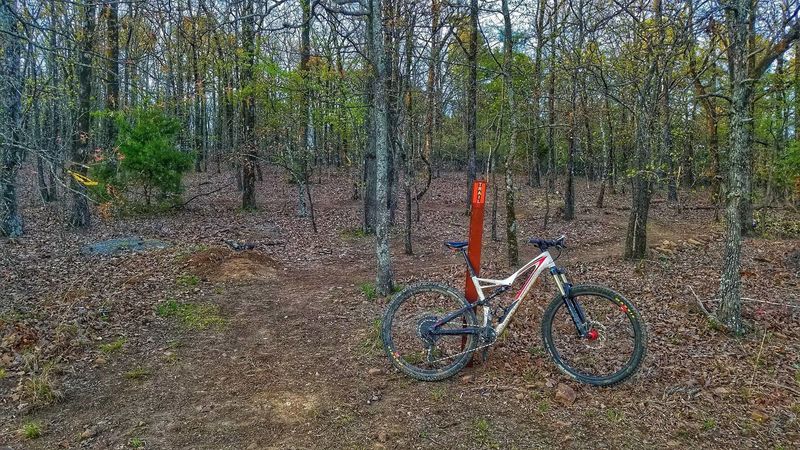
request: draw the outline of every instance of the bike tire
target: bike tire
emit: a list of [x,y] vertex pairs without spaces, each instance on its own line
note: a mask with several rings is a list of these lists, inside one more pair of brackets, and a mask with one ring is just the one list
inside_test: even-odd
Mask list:
[[546,310],[542,320],[542,338],[545,349],[560,371],[580,382],[595,386],[611,386],[623,382],[635,374],[645,357],[646,351],[647,332],[638,310],[630,301],[620,294],[610,289],[595,285],[576,285],[571,288],[572,297],[592,296],[606,299],[621,309],[626,309],[622,312],[628,319],[634,335],[632,353],[626,363],[618,370],[611,374],[602,376],[590,374],[571,366],[565,362],[556,346],[553,336],[553,324],[560,308],[566,308],[563,297],[559,294],[554,298]]
[[[474,351],[478,344],[478,336],[471,334],[466,335],[464,344],[463,353],[453,358],[452,362],[439,369],[426,369],[418,366],[404,359],[395,349],[392,331],[395,315],[404,303],[418,294],[432,293],[450,297],[456,305],[469,306],[468,302],[461,293],[449,286],[437,283],[421,283],[412,285],[395,295],[388,306],[383,318],[381,326],[381,335],[385,351],[393,366],[410,377],[422,381],[440,381],[451,377],[464,368],[470,360]],[[468,309],[463,315],[453,320],[461,320],[460,317],[464,318],[466,326],[477,326],[477,317],[472,309]]]

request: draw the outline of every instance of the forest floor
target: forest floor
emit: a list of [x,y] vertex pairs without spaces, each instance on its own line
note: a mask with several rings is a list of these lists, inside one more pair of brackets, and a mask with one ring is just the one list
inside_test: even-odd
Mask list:
[[[547,230],[541,229],[545,191],[522,186],[517,197],[520,237],[566,235],[569,248],[559,260],[574,282],[598,282],[620,291],[639,306],[649,330],[649,353],[638,375],[613,389],[580,385],[560,374],[541,349],[539,326],[542,311],[554,294],[550,281],[535,286],[504,340],[494,348],[488,362],[468,368],[448,382],[418,383],[393,370],[383,353],[376,327],[389,299],[369,295],[375,271],[374,238],[360,234],[361,202],[353,199],[348,173],[323,173],[313,188],[319,233],[312,233],[308,221],[295,216],[295,192],[283,173],[268,171],[258,193],[259,211],[242,212],[235,189],[228,188],[190,202],[184,209],[161,215],[131,217],[99,222],[85,234],[65,229],[63,204],[44,205],[30,192],[22,190],[27,233],[22,239],[0,242],[0,445],[21,448],[573,448],[798,448],[800,440],[800,239],[781,236],[773,215],[797,225],[799,215],[770,209],[771,232],[745,241],[743,256],[744,313],[753,331],[738,339],[720,332],[697,310],[695,294],[713,309],[722,257],[722,229],[703,194],[686,192],[681,206],[655,198],[648,230],[652,256],[638,264],[621,259],[629,210],[626,194],[608,195],[605,209],[594,208],[597,185],[578,181],[577,219],[564,223],[555,212]],[[428,279],[463,286],[464,263],[443,247],[441,241],[466,237],[462,174],[446,174],[436,179],[422,202],[420,222],[414,223],[414,255],[403,255],[401,204],[392,234],[393,271],[399,284]],[[121,235],[158,239],[173,244],[166,249],[106,256],[82,255],[81,246]],[[489,276],[508,272],[503,243],[490,240],[488,210],[482,272]],[[228,176],[190,176],[186,198],[228,184]],[[554,393],[560,383],[575,391],[575,402],[557,400]],[[223,240],[255,243],[254,250],[231,252]],[[534,248],[521,245],[522,259],[534,256]],[[497,229],[504,230],[502,211]]]

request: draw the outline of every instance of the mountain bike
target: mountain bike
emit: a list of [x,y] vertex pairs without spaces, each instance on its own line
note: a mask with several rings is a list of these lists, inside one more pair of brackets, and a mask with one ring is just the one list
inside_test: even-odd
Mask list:
[[[475,303],[470,304],[462,293],[446,285],[435,283],[422,283],[409,286],[391,300],[382,322],[381,334],[385,350],[393,365],[408,376],[423,381],[439,381],[453,376],[465,367],[475,352],[482,349],[485,359],[489,348],[496,343],[541,273],[548,270],[559,291],[543,314],[541,331],[544,348],[560,370],[577,381],[596,386],[610,386],[626,380],[638,370],[646,351],[646,327],[637,308],[622,295],[608,288],[595,285],[571,285],[564,271],[554,263],[565,246],[565,236],[552,240],[531,238],[528,242],[540,248],[541,253],[505,279],[479,278],[467,255],[467,242],[445,242],[446,247],[462,253],[478,297]],[[492,301],[508,291],[526,274],[527,279],[507,306],[492,307]],[[550,248],[560,250],[555,260],[549,252]]]

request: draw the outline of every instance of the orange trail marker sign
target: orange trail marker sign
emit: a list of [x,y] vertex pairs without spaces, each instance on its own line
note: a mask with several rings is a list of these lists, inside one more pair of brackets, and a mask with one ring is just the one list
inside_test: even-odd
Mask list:
[[[473,184],[468,244],[468,258],[475,271],[476,275],[480,274],[482,239],[484,216],[484,210],[486,195],[486,181],[482,180],[475,180]],[[478,297],[477,292],[472,282],[469,270],[467,270],[465,291],[466,299],[471,303],[478,301]]]

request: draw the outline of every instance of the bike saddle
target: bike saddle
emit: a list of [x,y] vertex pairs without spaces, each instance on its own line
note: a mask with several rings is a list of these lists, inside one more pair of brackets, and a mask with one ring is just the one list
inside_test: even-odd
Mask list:
[[565,241],[566,237],[563,235],[556,239],[550,240],[535,238],[529,238],[528,242],[540,248],[541,251],[545,251],[548,247],[566,248]]
[[464,241],[448,241],[443,244],[449,248],[456,250],[460,250],[467,247],[468,246],[468,242]]

